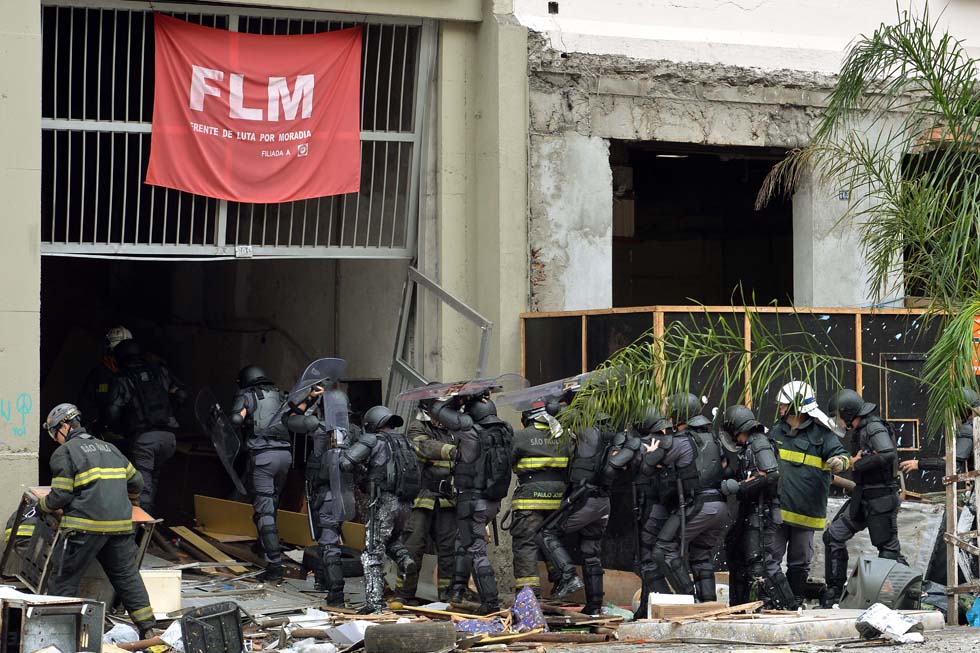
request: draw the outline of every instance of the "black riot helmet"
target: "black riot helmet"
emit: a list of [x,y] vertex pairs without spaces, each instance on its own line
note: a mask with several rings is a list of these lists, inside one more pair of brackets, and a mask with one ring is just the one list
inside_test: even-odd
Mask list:
[[476,400],[467,405],[467,412],[475,423],[479,423],[488,417],[493,416],[497,416],[496,406],[492,400],[487,399],[485,400]]
[[743,405],[735,405],[726,409],[723,418],[722,425],[724,430],[733,437],[741,433],[750,433],[764,429],[762,425],[756,418],[753,412],[747,407]]
[[263,369],[256,365],[250,365],[241,369],[238,374],[237,381],[239,388],[243,389],[256,386],[267,385],[273,385],[274,383],[267,375]]
[[638,430],[644,435],[664,431],[670,427],[670,422],[657,407],[652,406],[647,409],[645,416],[638,426]]
[[845,389],[840,391],[832,397],[828,405],[828,411],[831,417],[840,417],[845,423],[849,424],[856,416],[865,416],[871,414],[876,408],[875,404],[867,403],[863,399],[855,390],[849,389]]
[[141,347],[134,339],[129,339],[119,342],[113,351],[115,357],[121,364],[129,366],[137,364],[143,361],[143,352]]
[[403,426],[404,422],[400,416],[392,413],[387,407],[379,405],[373,407],[366,412],[363,417],[363,424],[366,431],[371,432],[377,432],[383,427],[396,428]]
[[973,414],[974,410],[980,408],[980,396],[974,388],[966,387],[961,388],[961,393],[964,404],[961,411],[965,420]]
[[666,411],[666,416],[672,423],[675,427],[681,424],[684,424],[697,417],[701,416],[702,404],[698,397],[690,393],[677,393],[667,398]]

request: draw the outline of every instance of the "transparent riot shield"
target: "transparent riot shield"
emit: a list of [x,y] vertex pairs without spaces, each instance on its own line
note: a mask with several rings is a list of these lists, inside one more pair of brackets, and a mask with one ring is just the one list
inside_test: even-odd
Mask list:
[[221,409],[220,405],[211,390],[205,387],[200,390],[195,401],[195,415],[200,427],[210,438],[221,463],[231,479],[237,491],[242,495],[246,495],[247,491],[244,484],[234,468],[234,464],[241,447],[241,439],[227,416]]

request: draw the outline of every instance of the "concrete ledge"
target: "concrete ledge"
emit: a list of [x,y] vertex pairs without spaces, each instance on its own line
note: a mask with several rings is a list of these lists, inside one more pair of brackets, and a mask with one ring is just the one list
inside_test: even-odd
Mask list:
[[[623,624],[617,630],[620,640],[641,640],[654,641],[676,639],[692,642],[718,642],[752,644],[792,644],[819,641],[851,639],[861,637],[853,624],[863,610],[842,609],[838,610],[805,610],[801,616],[779,615],[768,615],[753,619],[695,622],[680,624],[647,620]],[[927,632],[944,629],[944,617],[940,611],[902,611],[922,622]]]

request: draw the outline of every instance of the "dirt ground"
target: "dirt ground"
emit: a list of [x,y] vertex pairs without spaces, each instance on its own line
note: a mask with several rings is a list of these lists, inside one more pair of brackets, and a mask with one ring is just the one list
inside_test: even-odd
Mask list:
[[609,643],[599,645],[547,646],[547,653],[719,653],[733,651],[740,653],[844,653],[850,650],[871,650],[875,653],[922,653],[928,652],[949,653],[978,653],[980,649],[980,628],[960,626],[925,633],[925,643],[912,645],[874,645],[855,643],[844,643],[824,642],[820,643],[772,646],[722,644]]

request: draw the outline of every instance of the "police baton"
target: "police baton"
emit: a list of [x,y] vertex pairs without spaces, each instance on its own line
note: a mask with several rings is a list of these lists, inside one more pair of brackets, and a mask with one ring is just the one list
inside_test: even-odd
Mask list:
[[588,484],[584,484],[579,486],[567,497],[563,501],[559,508],[552,513],[542,524],[539,530],[542,531],[549,528],[557,522],[561,516],[568,512],[577,502],[579,498],[585,495],[589,488]]

